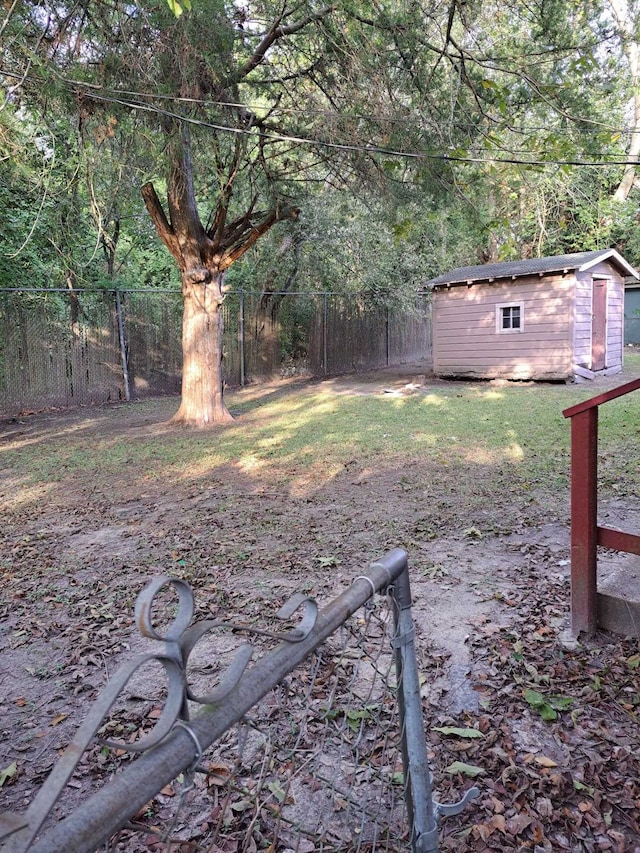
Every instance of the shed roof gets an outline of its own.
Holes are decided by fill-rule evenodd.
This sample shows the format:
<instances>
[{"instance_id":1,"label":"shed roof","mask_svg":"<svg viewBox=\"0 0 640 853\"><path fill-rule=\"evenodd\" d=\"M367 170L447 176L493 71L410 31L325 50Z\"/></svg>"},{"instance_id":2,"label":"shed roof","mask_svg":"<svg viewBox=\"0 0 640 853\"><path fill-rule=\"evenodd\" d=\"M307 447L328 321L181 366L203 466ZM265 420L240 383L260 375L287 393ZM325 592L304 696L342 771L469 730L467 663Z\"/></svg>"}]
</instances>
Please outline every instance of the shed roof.
<instances>
[{"instance_id":1,"label":"shed roof","mask_svg":"<svg viewBox=\"0 0 640 853\"><path fill-rule=\"evenodd\" d=\"M440 286L466 284L482 281L491 282L497 279L514 279L525 276L537 275L542 276L558 272L583 271L604 261L611 261L626 275L633 276L636 280L640 277L635 269L614 249L608 249L508 262L494 263L457 268L430 280L424 284L424 288L435 288Z\"/></svg>"}]
</instances>

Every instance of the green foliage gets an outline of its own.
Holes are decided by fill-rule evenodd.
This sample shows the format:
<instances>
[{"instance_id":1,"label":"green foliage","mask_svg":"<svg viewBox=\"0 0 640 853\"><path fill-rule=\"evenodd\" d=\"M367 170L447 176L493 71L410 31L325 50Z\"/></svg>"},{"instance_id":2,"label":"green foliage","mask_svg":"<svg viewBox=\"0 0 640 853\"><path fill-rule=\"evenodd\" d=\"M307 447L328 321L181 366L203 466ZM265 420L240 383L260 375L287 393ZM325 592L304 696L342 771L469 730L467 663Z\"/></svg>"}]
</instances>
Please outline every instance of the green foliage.
<instances>
[{"instance_id":1,"label":"green foliage","mask_svg":"<svg viewBox=\"0 0 640 853\"><path fill-rule=\"evenodd\" d=\"M5 782L9 781L16 776L18 771L16 762L15 761L7 765L4 769L0 770L0 789L5 783Z\"/></svg>"},{"instance_id":2,"label":"green foliage","mask_svg":"<svg viewBox=\"0 0 640 853\"><path fill-rule=\"evenodd\" d=\"M482 732L474 728L465 728L450 726L445 726L441 727L434 727L434 730L448 736L453 736L461 738L483 738L484 736Z\"/></svg>"},{"instance_id":3,"label":"green foliage","mask_svg":"<svg viewBox=\"0 0 640 853\"><path fill-rule=\"evenodd\" d=\"M159 286L178 279L149 225L138 194L143 181L168 174L178 120L189 121L195 191L202 220L209 223L222 208L230 217L294 203L302 209L298 221L264 237L229 276L229 286L268 292L293 289L364 291L374 300L406 299L424 279L459 264L615 246L634 263L640 262L635 191L623 205L611 202L623 167L572 167L569 162L624 158L628 140L622 133L635 85L628 72L627 42L604 4L591 7L559 0L531 4L385 5L347 2L323 11L307 1L295 7L262 0L250 7L228 6L220 0L172 0L159 4L144 1L132 6L41 4L37 15L28 3L13 12L5 27L6 66L25 74L0 111L0 154L12 164L0 187L10 213L1 227L0 282L64 284L71 276L79 286ZM297 347L292 339L282 343L287 352Z\"/></svg>"},{"instance_id":4,"label":"green foliage","mask_svg":"<svg viewBox=\"0 0 640 853\"><path fill-rule=\"evenodd\" d=\"M3 212L0 222L0 287L28 287L46 282L49 272L43 250L46 240L43 210L39 222L33 223L33 214L37 210L36 200L27 181L8 168L0 172L0 206ZM28 239L31 231L32 237Z\"/></svg>"},{"instance_id":5,"label":"green foliage","mask_svg":"<svg viewBox=\"0 0 640 853\"><path fill-rule=\"evenodd\" d=\"M459 761L455 761L445 768L445 772L446 772L452 775L456 775L460 774L471 778L475 778L487 772L481 767L463 762Z\"/></svg>"},{"instance_id":6,"label":"green foliage","mask_svg":"<svg viewBox=\"0 0 640 853\"><path fill-rule=\"evenodd\" d=\"M316 315L316 308L313 298L298 297L294 299L284 299L280 304L279 314L280 326L280 341L282 360L290 359L294 360L306 355L306 347L309 337L308 330L312 321Z\"/></svg>"},{"instance_id":7,"label":"green foliage","mask_svg":"<svg viewBox=\"0 0 640 853\"><path fill-rule=\"evenodd\" d=\"M558 716L558 711L565 711L570 708L574 700L570 697L552 696L546 697L534 690L528 689L524 691L524 697L530 706L538 712L543 720L547 722L556 720Z\"/></svg>"},{"instance_id":8,"label":"green foliage","mask_svg":"<svg viewBox=\"0 0 640 853\"><path fill-rule=\"evenodd\" d=\"M176 18L181 16L185 10L188 11L192 8L190 0L182 0L179 3L178 0L166 0L169 8Z\"/></svg>"}]
</instances>

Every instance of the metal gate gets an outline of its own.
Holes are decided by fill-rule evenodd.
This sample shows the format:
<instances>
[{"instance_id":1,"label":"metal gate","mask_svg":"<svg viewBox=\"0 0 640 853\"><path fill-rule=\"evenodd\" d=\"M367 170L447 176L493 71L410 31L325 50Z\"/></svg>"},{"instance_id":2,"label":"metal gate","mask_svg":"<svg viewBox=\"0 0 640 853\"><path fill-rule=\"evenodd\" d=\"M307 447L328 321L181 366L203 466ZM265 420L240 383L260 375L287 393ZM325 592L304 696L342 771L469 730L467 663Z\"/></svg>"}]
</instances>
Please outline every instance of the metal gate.
<instances>
[{"instance_id":1,"label":"metal gate","mask_svg":"<svg viewBox=\"0 0 640 853\"><path fill-rule=\"evenodd\" d=\"M379 560L322 610L305 594L295 594L276 615L278 619L296 623L287 629L216 620L192 621L195 606L192 591L184 581L164 576L152 580L138 596L135 613L140 632L155 648L125 663L106 686L25 814L3 814L0 821L5 853L91 852L105 844L107 850L142 849L126 845L141 812L166 786L175 785L177 793L171 818L164 817L165 827L142 825L144 833L154 832L168 852L183 827L196 836L203 819L189 796L196 789L206 801L208 816L205 850L256 850L256 838L272 849L343 851L407 850L424 853L437 851L439 817L460 812L478 790L469 788L459 803L445 806L434 802L422 718L419 677L416 662L407 555L398 548ZM100 748L138 756L123 763L115 776L56 823L47 819L84 754L105 733L130 679L151 662L166 676L167 696L151 730L132 739L102 740ZM213 636L221 652L216 686L199 687L191 671L199 647ZM259 648L264 654L251 663ZM213 661L212 646L205 657Z\"/></svg>"}]
</instances>

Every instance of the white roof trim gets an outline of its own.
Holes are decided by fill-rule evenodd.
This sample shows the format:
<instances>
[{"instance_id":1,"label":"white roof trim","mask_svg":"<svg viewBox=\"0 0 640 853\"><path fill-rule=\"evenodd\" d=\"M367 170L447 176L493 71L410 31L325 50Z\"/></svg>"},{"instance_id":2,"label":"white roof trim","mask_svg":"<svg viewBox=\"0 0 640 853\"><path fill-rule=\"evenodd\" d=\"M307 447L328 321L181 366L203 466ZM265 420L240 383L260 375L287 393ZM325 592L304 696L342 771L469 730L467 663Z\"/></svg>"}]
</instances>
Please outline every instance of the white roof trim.
<instances>
[{"instance_id":1,"label":"white roof trim","mask_svg":"<svg viewBox=\"0 0 640 853\"><path fill-rule=\"evenodd\" d=\"M640 279L640 276L636 270L614 249L610 249L597 257L587 262L578 268L580 272L586 271L598 264L612 257L618 265L625 271L636 279Z\"/></svg>"}]
</instances>

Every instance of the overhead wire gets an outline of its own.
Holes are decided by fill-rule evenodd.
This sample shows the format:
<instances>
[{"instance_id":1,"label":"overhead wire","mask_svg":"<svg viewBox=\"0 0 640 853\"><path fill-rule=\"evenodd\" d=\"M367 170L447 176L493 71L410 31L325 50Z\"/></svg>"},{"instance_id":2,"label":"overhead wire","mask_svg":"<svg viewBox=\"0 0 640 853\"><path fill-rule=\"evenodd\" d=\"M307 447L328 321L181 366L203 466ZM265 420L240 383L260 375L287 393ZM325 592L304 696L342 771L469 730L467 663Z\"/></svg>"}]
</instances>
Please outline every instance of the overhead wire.
<instances>
[{"instance_id":1,"label":"overhead wire","mask_svg":"<svg viewBox=\"0 0 640 853\"><path fill-rule=\"evenodd\" d=\"M300 145L308 145L333 150L352 153L362 153L415 160L428 160L474 164L492 163L530 167L557 166L584 166L597 167L637 165L638 161L627 158L599 160L595 159L590 160L569 158L559 159L548 159L495 156L488 154L479 156L423 151L407 151L369 144L338 142L269 131L261 131L266 139L273 142L288 142ZM249 135L255 131L251 128L241 128L215 123L194 117L186 117L177 113L140 103L103 95L92 93L94 99L155 113L194 125L222 132L239 135Z\"/></svg>"},{"instance_id":2,"label":"overhead wire","mask_svg":"<svg viewBox=\"0 0 640 853\"><path fill-rule=\"evenodd\" d=\"M83 89L98 99L98 93L102 93L102 100L108 97L121 98L125 96L132 98L148 98L157 101L167 101L206 108L230 108L254 112L262 108L262 105L239 102L215 100L123 89L111 90L95 84L59 76L59 80L72 89ZM347 120L358 120L401 125L415 125L415 117L382 116L370 113L353 113L336 115L335 111L307 107L301 108L290 106L278 106L279 114L333 118L341 118ZM627 128L621 128L608 124L597 122L599 128L581 128L581 134L586 136L589 132L600 134L603 130L623 134L631 131ZM0 68L0 75L20 80L28 79L37 82L31 75L13 72ZM530 126L525 129L507 127L511 132L520 133L542 132L548 130L548 126ZM463 129L475 128L478 123L471 121L467 123L456 121L456 127ZM581 118L573 120L578 124L587 120ZM145 109L144 105L138 103L139 109ZM156 112L161 112L160 108L154 108ZM504 115L500 119L504 123Z\"/></svg>"},{"instance_id":3,"label":"overhead wire","mask_svg":"<svg viewBox=\"0 0 640 853\"><path fill-rule=\"evenodd\" d=\"M527 167L602 167L638 165L638 159L631 159L625 156L603 159L524 157L520 155L496 156L486 152L477 156L461 153L405 150L365 143L336 142L316 137L309 137L260 129L263 138L271 142L287 142L297 145L305 145L350 153L364 153L368 155L378 155L415 161L425 160L477 165L490 164L500 164ZM251 110L246 104L184 98L147 93L112 90L113 94L85 82L61 78L63 83L73 91L81 90L93 100L116 104L135 111L146 112L223 133L248 136L255 132L255 127L236 127L174 112L156 105L142 102L133 98L152 98L156 100L169 100L173 103L190 103L194 105L242 109ZM300 114L324 115L352 120L360 118L373 121L402 123L401 119L391 119L370 115L336 115L328 111L299 110ZM33 80L33 76L16 73L0 68L0 76L23 80L28 79ZM635 131L606 128L611 132L623 134ZM296 113L295 108L282 108L283 112ZM529 131L535 132L536 128L528 128ZM130 97L121 97L122 93Z\"/></svg>"}]
</instances>

